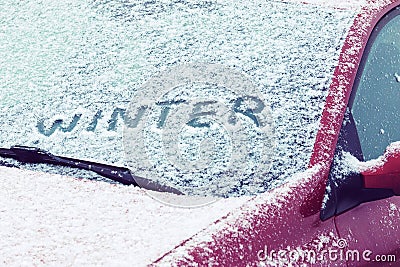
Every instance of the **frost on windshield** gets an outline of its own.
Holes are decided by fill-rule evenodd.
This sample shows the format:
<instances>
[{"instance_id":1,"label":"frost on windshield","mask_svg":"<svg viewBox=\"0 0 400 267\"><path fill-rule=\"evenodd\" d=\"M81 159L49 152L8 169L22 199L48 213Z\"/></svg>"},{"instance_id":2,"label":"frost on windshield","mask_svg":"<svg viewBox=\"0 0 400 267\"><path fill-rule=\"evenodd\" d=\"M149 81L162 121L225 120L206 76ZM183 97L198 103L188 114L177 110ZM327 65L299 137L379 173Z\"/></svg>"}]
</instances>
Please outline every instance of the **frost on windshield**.
<instances>
[{"instance_id":1,"label":"frost on windshield","mask_svg":"<svg viewBox=\"0 0 400 267\"><path fill-rule=\"evenodd\" d=\"M17 144L40 147L55 154L119 165L125 164L122 140L122 130L128 104L133 99L143 83L164 70L181 63L215 63L234 69L247 75L255 83L270 107L275 129L274 137L276 141L272 159L272 165L261 184L250 183L238 185L237 194L257 193L280 184L295 173L306 170L310 158L324 102L345 34L354 16L354 11L339 10L327 7L270 1L175 1L171 0L153 1L93 1L86 3L79 1L69 0L60 2L48 1L5 2L0 10L0 20L2 27L0 42L1 119L2 125L1 146L6 147Z\"/></svg>"}]
</instances>

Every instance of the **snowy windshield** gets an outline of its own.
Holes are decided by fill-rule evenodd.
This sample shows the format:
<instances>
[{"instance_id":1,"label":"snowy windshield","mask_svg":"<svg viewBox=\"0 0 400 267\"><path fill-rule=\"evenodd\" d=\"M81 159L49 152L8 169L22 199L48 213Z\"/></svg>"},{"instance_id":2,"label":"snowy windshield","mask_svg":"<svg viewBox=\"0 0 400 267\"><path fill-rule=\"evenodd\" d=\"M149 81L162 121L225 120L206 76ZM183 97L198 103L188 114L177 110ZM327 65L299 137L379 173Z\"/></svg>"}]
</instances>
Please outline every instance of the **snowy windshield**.
<instances>
[{"instance_id":1,"label":"snowy windshield","mask_svg":"<svg viewBox=\"0 0 400 267\"><path fill-rule=\"evenodd\" d=\"M311 155L326 95L346 32L356 12L323 6L262 0L246 1L199 1L195 0L127 1L89 1L67 0L63 1L4 1L0 6L0 59L1 117L2 127L0 141L1 147L9 147L16 144L39 147L50 151L55 154L118 165L125 165L123 138L124 118L129 105L143 87L144 83L164 70L185 63L197 63L218 64L244 74L257 88L267 103L272 120L274 141L271 162L261 182L242 181L236 185L236 190L226 191L237 195L262 192L286 180L295 173L306 169Z\"/></svg>"}]
</instances>

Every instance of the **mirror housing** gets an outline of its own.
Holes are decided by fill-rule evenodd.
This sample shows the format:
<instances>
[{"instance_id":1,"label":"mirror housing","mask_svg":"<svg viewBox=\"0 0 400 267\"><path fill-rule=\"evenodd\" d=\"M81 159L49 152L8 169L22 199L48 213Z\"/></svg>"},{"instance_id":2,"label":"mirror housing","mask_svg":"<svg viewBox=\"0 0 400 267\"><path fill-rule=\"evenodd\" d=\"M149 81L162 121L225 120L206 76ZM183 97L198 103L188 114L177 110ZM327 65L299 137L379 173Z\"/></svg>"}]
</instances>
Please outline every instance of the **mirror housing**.
<instances>
[{"instance_id":1,"label":"mirror housing","mask_svg":"<svg viewBox=\"0 0 400 267\"><path fill-rule=\"evenodd\" d=\"M395 195L400 195L400 142L395 142L388 146L383 156L384 157L379 158L377 163L373 166L366 170L361 172L363 179L365 189L366 188L387 189L391 189Z\"/></svg>"}]
</instances>

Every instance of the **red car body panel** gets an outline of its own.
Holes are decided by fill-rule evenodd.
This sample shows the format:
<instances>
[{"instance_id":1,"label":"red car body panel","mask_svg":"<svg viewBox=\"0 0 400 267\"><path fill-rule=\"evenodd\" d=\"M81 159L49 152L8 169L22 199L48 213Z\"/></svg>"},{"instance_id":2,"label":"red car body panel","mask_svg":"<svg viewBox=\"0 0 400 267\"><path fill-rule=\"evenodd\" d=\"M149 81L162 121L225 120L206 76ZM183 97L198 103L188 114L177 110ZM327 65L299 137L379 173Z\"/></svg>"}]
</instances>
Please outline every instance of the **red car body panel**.
<instances>
[{"instance_id":1,"label":"red car body panel","mask_svg":"<svg viewBox=\"0 0 400 267\"><path fill-rule=\"evenodd\" d=\"M294 184L288 183L281 187L270 192L270 195L257 196L235 212L229 214L214 224L183 243L154 263L155 266L159 265L164 266L173 261L178 266L253 266L260 261L270 265L278 256L271 255L272 250L282 250L288 253L293 250L326 250L339 239L334 223L333 218L323 222L319 219L319 213L307 217L303 216L300 211L311 186L324 177L320 177L320 169L316 168L313 173L307 173L306 177L299 177ZM337 266L343 266L344 261L336 261ZM211 240L203 241L204 236L210 236ZM325 266L326 262L321 261L318 266ZM267 260L265 253L273 257ZM284 258L289 255L280 255Z\"/></svg>"},{"instance_id":2,"label":"red car body panel","mask_svg":"<svg viewBox=\"0 0 400 267\"><path fill-rule=\"evenodd\" d=\"M282 250L288 253L294 249L313 250L322 255L327 248L337 249L342 237L347 241L347 250L373 250L373 254L395 254L400 260L400 207L400 196L363 204L343 214L324 221L320 220L319 214L323 200L330 168L334 155L339 132L361 58L370 35L378 21L389 11L400 4L399 0L369 0L356 17L345 40L326 100L308 171L299 177L276 189L253 198L244 206L222 218L206 229L181 244L154 262L153 266L173 264L179 266L255 266L263 263L268 266L289 266L284 262L264 260L266 252ZM303 263L307 266L343 266L347 263L342 257L330 262L325 257L313 262L298 260L296 266ZM375 262L359 261L348 261L349 266L371 264ZM391 262L387 266L398 266ZM284 259L288 255L281 255Z\"/></svg>"},{"instance_id":3,"label":"red car body panel","mask_svg":"<svg viewBox=\"0 0 400 267\"><path fill-rule=\"evenodd\" d=\"M400 197L393 197L391 198L365 203L335 218L337 228L342 238L347 241L347 251L358 251L360 256L360 260L350 258L348 266L399 266L400 252ZM369 261L362 259L362 253L367 253L371 250L371 255L368 256Z\"/></svg>"}]
</instances>

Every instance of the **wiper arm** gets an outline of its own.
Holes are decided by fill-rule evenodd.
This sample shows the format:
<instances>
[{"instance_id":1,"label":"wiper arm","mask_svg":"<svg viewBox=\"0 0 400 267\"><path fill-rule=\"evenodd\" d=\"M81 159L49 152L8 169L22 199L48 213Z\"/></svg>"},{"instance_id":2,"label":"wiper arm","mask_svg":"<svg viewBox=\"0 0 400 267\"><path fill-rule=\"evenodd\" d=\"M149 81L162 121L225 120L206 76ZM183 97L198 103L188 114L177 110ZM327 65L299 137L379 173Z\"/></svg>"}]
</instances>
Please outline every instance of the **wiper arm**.
<instances>
[{"instance_id":1,"label":"wiper arm","mask_svg":"<svg viewBox=\"0 0 400 267\"><path fill-rule=\"evenodd\" d=\"M93 162L71 158L54 155L46 151L36 147L20 146L13 146L10 148L0 148L0 157L12 158L24 163L43 163L69 167L85 170L92 171L102 176L125 185L132 185L155 191L162 192L168 192L180 195L184 194L177 189L167 186L161 185L145 178L133 176L128 168L123 167L119 167Z\"/></svg>"}]
</instances>

